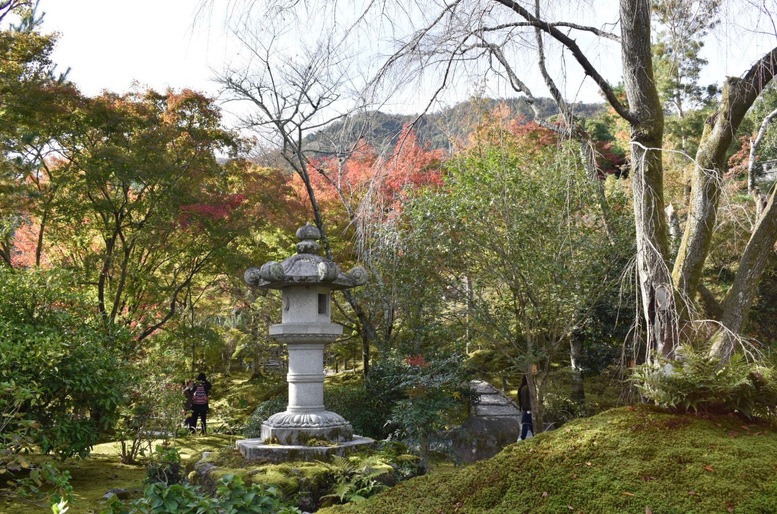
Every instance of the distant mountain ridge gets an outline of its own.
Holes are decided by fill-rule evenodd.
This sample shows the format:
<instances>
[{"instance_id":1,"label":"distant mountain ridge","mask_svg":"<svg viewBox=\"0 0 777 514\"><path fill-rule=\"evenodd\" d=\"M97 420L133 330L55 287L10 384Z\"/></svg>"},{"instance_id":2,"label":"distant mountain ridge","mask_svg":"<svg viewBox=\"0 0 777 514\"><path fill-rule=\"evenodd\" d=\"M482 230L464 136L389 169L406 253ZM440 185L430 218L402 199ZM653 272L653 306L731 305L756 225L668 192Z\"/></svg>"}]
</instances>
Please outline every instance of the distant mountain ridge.
<instances>
[{"instance_id":1,"label":"distant mountain ridge","mask_svg":"<svg viewBox=\"0 0 777 514\"><path fill-rule=\"evenodd\" d=\"M315 153L328 154L346 149L361 137L379 151L388 150L395 146L404 126L409 123L415 123L416 134L421 144L432 149L449 149L452 141L465 139L482 116L492 111L497 107L504 104L518 117L523 117L528 121L534 119L534 114L530 106L522 98L500 99L485 98L466 101L440 111L419 115L388 114L381 111L369 111L332 124L306 138L305 143L307 149ZM578 103L572 106L580 117L587 118L601 114L605 108L603 103L592 104ZM554 100L547 98L538 98L535 103L542 118L546 119L559 113Z\"/></svg>"}]
</instances>

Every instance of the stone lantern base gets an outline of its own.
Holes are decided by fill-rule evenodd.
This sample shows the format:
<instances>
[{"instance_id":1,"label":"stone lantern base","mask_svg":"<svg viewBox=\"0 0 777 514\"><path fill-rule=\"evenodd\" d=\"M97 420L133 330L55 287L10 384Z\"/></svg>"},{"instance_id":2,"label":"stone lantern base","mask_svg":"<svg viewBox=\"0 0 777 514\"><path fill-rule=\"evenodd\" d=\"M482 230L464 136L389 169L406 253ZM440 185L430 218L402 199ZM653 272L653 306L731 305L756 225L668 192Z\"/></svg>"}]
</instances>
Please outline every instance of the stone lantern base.
<instances>
[{"instance_id":1,"label":"stone lantern base","mask_svg":"<svg viewBox=\"0 0 777 514\"><path fill-rule=\"evenodd\" d=\"M311 461L316 460L329 461L332 456L345 456L353 452L368 448L374 445L374 439L354 435L351 441L322 446L288 445L266 444L260 439L249 439L237 441L236 446L244 458L251 460L261 459L274 463L297 461Z\"/></svg>"},{"instance_id":2,"label":"stone lantern base","mask_svg":"<svg viewBox=\"0 0 777 514\"><path fill-rule=\"evenodd\" d=\"M262 424L261 438L236 441L236 447L246 459L264 459L275 463L279 462L321 460L327 461L333 455L344 456L352 452L368 448L374 444L374 440L353 434L352 426L337 413L324 410L310 413L298 413L286 411L275 414Z\"/></svg>"},{"instance_id":3,"label":"stone lantern base","mask_svg":"<svg viewBox=\"0 0 777 514\"><path fill-rule=\"evenodd\" d=\"M304 413L292 412L287 410L273 415L262 424L261 439L268 444L295 445L304 445L314 439L323 442L339 443L351 441L353 437L353 430L351 424L338 414L330 411L321 411Z\"/></svg>"}]
</instances>

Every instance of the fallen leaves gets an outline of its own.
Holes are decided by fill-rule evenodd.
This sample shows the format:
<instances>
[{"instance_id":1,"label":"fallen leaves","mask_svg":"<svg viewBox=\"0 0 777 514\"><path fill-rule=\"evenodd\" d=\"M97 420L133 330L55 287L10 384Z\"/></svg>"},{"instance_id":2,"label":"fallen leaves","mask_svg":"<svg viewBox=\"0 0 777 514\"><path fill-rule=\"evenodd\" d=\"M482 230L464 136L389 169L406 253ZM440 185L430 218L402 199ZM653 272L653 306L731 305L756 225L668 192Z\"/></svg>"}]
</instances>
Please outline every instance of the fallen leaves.
<instances>
[{"instance_id":1,"label":"fallen leaves","mask_svg":"<svg viewBox=\"0 0 777 514\"><path fill-rule=\"evenodd\" d=\"M713 466L709 465L705 465L704 468L706 471L710 472L714 472L714 470Z\"/></svg>"}]
</instances>

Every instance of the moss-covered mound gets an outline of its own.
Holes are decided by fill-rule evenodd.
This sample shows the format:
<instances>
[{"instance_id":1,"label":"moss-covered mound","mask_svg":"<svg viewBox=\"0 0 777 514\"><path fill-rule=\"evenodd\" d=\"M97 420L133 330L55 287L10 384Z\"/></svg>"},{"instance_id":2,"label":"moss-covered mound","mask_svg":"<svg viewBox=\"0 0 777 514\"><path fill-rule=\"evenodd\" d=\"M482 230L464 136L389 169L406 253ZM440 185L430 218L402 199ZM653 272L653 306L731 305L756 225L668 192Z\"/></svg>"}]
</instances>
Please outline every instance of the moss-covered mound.
<instances>
[{"instance_id":1,"label":"moss-covered mound","mask_svg":"<svg viewBox=\"0 0 777 514\"><path fill-rule=\"evenodd\" d=\"M591 418L571 422L559 429L510 446L494 458L446 473L434 473L408 481L363 502L322 509L319 514L350 513L388 514L429 513L463 514L468 513L639 513L777 513L777 430L773 427L749 423L735 416L715 417L670 414L646 406L611 410Z\"/></svg>"}]
</instances>

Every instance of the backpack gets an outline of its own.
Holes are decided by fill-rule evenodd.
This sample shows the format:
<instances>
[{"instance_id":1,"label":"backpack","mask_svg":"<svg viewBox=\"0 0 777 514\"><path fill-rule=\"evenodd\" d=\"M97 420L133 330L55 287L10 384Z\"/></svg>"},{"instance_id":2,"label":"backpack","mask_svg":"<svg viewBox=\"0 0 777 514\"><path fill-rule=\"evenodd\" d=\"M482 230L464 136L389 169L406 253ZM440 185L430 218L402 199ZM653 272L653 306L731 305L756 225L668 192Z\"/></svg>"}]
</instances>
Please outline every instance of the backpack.
<instances>
[{"instance_id":1,"label":"backpack","mask_svg":"<svg viewBox=\"0 0 777 514\"><path fill-rule=\"evenodd\" d=\"M192 403L195 405L204 405L208 403L208 398L207 393L205 389L204 384L200 383L197 383L194 391L192 397Z\"/></svg>"}]
</instances>

